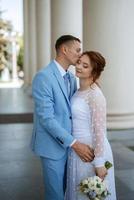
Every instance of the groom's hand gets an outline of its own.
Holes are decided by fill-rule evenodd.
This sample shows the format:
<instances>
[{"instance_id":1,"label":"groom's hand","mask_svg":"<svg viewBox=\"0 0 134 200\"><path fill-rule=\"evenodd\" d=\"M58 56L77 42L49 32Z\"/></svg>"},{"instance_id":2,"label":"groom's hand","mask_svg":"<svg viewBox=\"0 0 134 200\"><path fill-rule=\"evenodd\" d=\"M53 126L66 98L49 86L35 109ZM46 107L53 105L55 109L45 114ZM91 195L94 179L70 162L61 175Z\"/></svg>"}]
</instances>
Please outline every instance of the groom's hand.
<instances>
[{"instance_id":1,"label":"groom's hand","mask_svg":"<svg viewBox=\"0 0 134 200\"><path fill-rule=\"evenodd\" d=\"M72 145L72 147L73 149L81 159L82 161L87 162L91 162L94 158L94 152L92 148L88 145L81 143L77 141Z\"/></svg>"}]
</instances>

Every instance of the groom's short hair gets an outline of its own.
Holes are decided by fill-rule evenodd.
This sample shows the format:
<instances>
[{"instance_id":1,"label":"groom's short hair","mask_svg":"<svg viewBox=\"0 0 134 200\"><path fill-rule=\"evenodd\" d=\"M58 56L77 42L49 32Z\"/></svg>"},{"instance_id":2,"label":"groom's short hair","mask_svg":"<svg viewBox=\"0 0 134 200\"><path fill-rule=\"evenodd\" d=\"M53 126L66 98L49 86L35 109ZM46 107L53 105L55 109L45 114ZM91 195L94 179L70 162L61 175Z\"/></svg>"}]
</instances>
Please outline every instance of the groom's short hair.
<instances>
[{"instance_id":1,"label":"groom's short hair","mask_svg":"<svg viewBox=\"0 0 134 200\"><path fill-rule=\"evenodd\" d=\"M63 43L64 44L71 41L79 41L77 42L81 43L80 39L71 35L62 35L62 36L58 38L55 44L55 48L57 52Z\"/></svg>"}]
</instances>

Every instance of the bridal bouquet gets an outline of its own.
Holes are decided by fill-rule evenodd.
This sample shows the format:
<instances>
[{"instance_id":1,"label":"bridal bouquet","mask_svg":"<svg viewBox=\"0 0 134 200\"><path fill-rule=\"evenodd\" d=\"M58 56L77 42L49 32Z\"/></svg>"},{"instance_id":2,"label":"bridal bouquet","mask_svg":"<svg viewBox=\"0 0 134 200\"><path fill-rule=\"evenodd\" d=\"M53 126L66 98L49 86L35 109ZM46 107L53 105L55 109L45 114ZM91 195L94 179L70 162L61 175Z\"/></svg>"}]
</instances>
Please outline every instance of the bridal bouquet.
<instances>
[{"instance_id":1,"label":"bridal bouquet","mask_svg":"<svg viewBox=\"0 0 134 200\"><path fill-rule=\"evenodd\" d=\"M107 189L107 187L105 181L101 181L103 180L101 179L97 176L93 176L95 177L88 177L88 178L83 180L82 182L81 180L80 187L80 191L85 194L86 194L89 199L92 200L103 200L110 194Z\"/></svg>"},{"instance_id":2,"label":"bridal bouquet","mask_svg":"<svg viewBox=\"0 0 134 200\"><path fill-rule=\"evenodd\" d=\"M79 187L80 191L84 194L90 199L88 200L103 200L109 195L110 195L109 191L108 191L106 182L98 177L99 176L95 176L93 177L89 177L85 179L80 182ZM112 165L109 161L106 161L105 166L108 170Z\"/></svg>"}]
</instances>

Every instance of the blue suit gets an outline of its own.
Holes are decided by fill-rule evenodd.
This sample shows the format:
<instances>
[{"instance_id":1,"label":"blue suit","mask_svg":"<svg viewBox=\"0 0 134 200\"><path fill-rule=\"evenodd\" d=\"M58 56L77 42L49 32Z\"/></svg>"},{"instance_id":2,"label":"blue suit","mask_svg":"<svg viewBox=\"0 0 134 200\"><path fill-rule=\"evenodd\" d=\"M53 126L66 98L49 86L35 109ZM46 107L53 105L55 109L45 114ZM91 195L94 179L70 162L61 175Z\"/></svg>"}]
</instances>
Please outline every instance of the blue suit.
<instances>
[{"instance_id":1,"label":"blue suit","mask_svg":"<svg viewBox=\"0 0 134 200\"><path fill-rule=\"evenodd\" d=\"M72 121L70 103L68 98L66 89L64 81L54 61L52 61L49 65L38 72L34 78L32 86L32 92L35 105L34 116L34 125L32 139L32 148L35 153L41 157L43 167L45 188L45 200L63 200L64 196L63 189L63 182L64 170L67 158L67 152L69 145L73 142L74 138L71 134L72 130ZM69 72L70 80L70 96L72 96L76 90L76 81L74 76Z\"/></svg>"}]
</instances>

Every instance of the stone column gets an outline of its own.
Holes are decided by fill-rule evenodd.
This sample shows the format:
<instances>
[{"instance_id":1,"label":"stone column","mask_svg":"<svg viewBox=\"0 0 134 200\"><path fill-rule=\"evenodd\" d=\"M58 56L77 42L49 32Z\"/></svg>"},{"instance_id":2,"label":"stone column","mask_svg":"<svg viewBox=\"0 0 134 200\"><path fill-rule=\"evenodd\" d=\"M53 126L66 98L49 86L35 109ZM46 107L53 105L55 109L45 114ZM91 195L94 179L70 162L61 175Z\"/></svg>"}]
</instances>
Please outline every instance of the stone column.
<instances>
[{"instance_id":1,"label":"stone column","mask_svg":"<svg viewBox=\"0 0 134 200\"><path fill-rule=\"evenodd\" d=\"M17 53L16 44L16 40L14 36L13 35L11 42L12 40L12 80L14 81L18 81L17 66Z\"/></svg>"},{"instance_id":2,"label":"stone column","mask_svg":"<svg viewBox=\"0 0 134 200\"><path fill-rule=\"evenodd\" d=\"M36 0L25 0L23 1L24 13L23 11L24 15L24 87L26 93L31 96L31 86L32 80L37 70L37 55L36 38Z\"/></svg>"},{"instance_id":3,"label":"stone column","mask_svg":"<svg viewBox=\"0 0 134 200\"><path fill-rule=\"evenodd\" d=\"M29 66L28 66L30 71L29 74L29 80L31 84L33 77L35 74L37 70L37 54L36 37L37 32L36 25L36 0L28 0L29 4L29 8L28 12L29 18L28 28L30 29L28 29L29 33L28 31L29 37Z\"/></svg>"},{"instance_id":4,"label":"stone column","mask_svg":"<svg viewBox=\"0 0 134 200\"><path fill-rule=\"evenodd\" d=\"M25 0L23 0L23 17L24 21L23 19L24 26L23 24L24 28L24 81L26 85L30 83L29 76L30 71L29 68L29 53L30 55L29 48L29 27L28 29L29 25L29 18L28 14L29 10L29 1Z\"/></svg>"},{"instance_id":5,"label":"stone column","mask_svg":"<svg viewBox=\"0 0 134 200\"><path fill-rule=\"evenodd\" d=\"M55 50L54 46L57 39L59 37L64 34L70 34L80 38L82 41L82 4L82 0L55 0L57 1L52 1L52 23L52 58L56 57L55 56Z\"/></svg>"},{"instance_id":6,"label":"stone column","mask_svg":"<svg viewBox=\"0 0 134 200\"><path fill-rule=\"evenodd\" d=\"M44 66L46 65L50 62L51 56L51 16L50 18L51 9L50 0L37 0L36 3L36 31L37 51L37 69L39 69Z\"/></svg>"},{"instance_id":7,"label":"stone column","mask_svg":"<svg viewBox=\"0 0 134 200\"><path fill-rule=\"evenodd\" d=\"M24 63L25 84L31 84L33 77L38 70L42 67L46 65L50 62L51 52L51 31L50 4L50 0L38 0L40 1L32 0L24 0L24 13Z\"/></svg>"},{"instance_id":8,"label":"stone column","mask_svg":"<svg viewBox=\"0 0 134 200\"><path fill-rule=\"evenodd\" d=\"M119 129L134 128L134 81L133 77L134 73L134 60L133 56L134 48L134 11L133 13L134 1L132 0L127 1L125 0L121 0L117 1L113 0L100 0L102 1L94 0L84 0L84 50L94 50L98 51L102 53L106 59L107 64L104 72L102 78L102 88L107 100L108 127L110 129Z\"/></svg>"}]
</instances>

